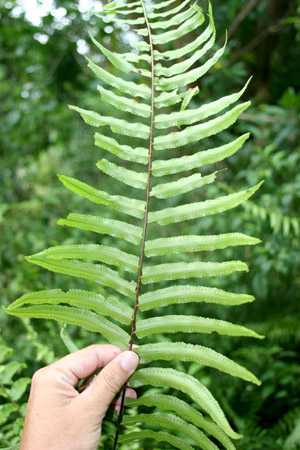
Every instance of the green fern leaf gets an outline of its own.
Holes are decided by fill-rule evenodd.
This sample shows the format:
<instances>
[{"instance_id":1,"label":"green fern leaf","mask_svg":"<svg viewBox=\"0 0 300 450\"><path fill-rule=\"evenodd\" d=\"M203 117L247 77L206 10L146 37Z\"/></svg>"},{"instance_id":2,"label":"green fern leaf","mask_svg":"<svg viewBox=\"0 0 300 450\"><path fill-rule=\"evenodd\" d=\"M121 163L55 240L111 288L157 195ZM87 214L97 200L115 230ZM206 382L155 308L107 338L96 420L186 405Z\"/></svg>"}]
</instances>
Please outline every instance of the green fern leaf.
<instances>
[{"instance_id":1,"label":"green fern leaf","mask_svg":"<svg viewBox=\"0 0 300 450\"><path fill-rule=\"evenodd\" d=\"M162 10L160 9L166 8L176 1L177 0L166 0L156 4L157 3L151 4L151 8L152 8L157 11L158 10ZM162 15L161 12L160 15Z\"/></svg>"},{"instance_id":2,"label":"green fern leaf","mask_svg":"<svg viewBox=\"0 0 300 450\"><path fill-rule=\"evenodd\" d=\"M183 87L194 82L200 78L208 72L210 68L214 66L219 60L224 53L226 48L227 40L223 47L215 53L216 54L203 65L197 68L185 73L177 75L167 78L161 78L157 79L157 83L160 89L164 91L170 91L170 90Z\"/></svg>"},{"instance_id":3,"label":"green fern leaf","mask_svg":"<svg viewBox=\"0 0 300 450\"><path fill-rule=\"evenodd\" d=\"M157 426L163 428L174 429L185 435L191 439L204 450L218 450L215 444L211 441L201 432L197 428L172 414L163 414L156 413L152 414L142 414L135 416L124 416L124 425L132 425L140 423L144 423L153 426Z\"/></svg>"},{"instance_id":4,"label":"green fern leaf","mask_svg":"<svg viewBox=\"0 0 300 450\"><path fill-rule=\"evenodd\" d=\"M120 19L116 17L113 17L115 18L109 16L108 18L110 22L112 22L120 24L135 25L143 25L145 24L145 20L144 18L132 19ZM100 14L99 13L98 17L102 18Z\"/></svg>"},{"instance_id":5,"label":"green fern leaf","mask_svg":"<svg viewBox=\"0 0 300 450\"><path fill-rule=\"evenodd\" d=\"M106 117L92 111L85 110L74 106L69 106L69 108L79 113L85 122L90 125L96 127L105 126L109 126L113 132L123 135L141 138L142 139L148 139L150 135L150 128L143 124L135 123L131 123L121 119L117 119L113 117Z\"/></svg>"},{"instance_id":6,"label":"green fern leaf","mask_svg":"<svg viewBox=\"0 0 300 450\"><path fill-rule=\"evenodd\" d=\"M88 58L88 65L91 69L96 75L96 76L109 85L118 89L122 92L132 95L134 97L138 96L147 99L151 96L151 90L148 86L144 85L137 84L133 82L124 80L111 74L111 73L102 68L98 66L90 60Z\"/></svg>"},{"instance_id":7,"label":"green fern leaf","mask_svg":"<svg viewBox=\"0 0 300 450\"><path fill-rule=\"evenodd\" d=\"M250 102L246 102L221 116L211 120L203 124L197 125L193 127L189 127L182 131L171 133L167 135L161 136L154 139L154 150L164 150L166 149L180 147L192 142L198 141L205 138L219 133L233 124L244 111L250 106Z\"/></svg>"},{"instance_id":8,"label":"green fern leaf","mask_svg":"<svg viewBox=\"0 0 300 450\"><path fill-rule=\"evenodd\" d=\"M149 24L153 30L156 29L161 29L165 30L174 26L181 24L191 17L191 16L195 14L195 11L191 8L189 9L188 9L180 15L176 15L174 16L170 19L164 21L160 21L153 23Z\"/></svg>"},{"instance_id":9,"label":"green fern leaf","mask_svg":"<svg viewBox=\"0 0 300 450\"><path fill-rule=\"evenodd\" d=\"M202 58L214 45L216 36L215 29L213 28L213 33L209 40L203 48L199 49L193 53L191 57L168 68L164 67L159 63L156 67L156 75L162 75L165 77L174 77L175 75L179 75L191 68L194 64L196 62ZM214 27L213 23L212 27Z\"/></svg>"},{"instance_id":10,"label":"green fern leaf","mask_svg":"<svg viewBox=\"0 0 300 450\"><path fill-rule=\"evenodd\" d=\"M197 316L177 315L157 317L149 319L137 321L136 336L140 339L150 335L162 333L175 333L179 332L188 333L204 333L209 334L215 332L221 335L250 337L259 339L263 339L264 337L251 330L244 327L220 320L205 318Z\"/></svg>"},{"instance_id":11,"label":"green fern leaf","mask_svg":"<svg viewBox=\"0 0 300 450\"><path fill-rule=\"evenodd\" d=\"M62 183L70 190L83 197L87 198L94 203L108 205L112 207L125 213L138 218L144 218L145 202L143 201L129 198L121 196L111 196L106 192L97 190L86 184L78 180L66 176L60 175L59 178Z\"/></svg>"},{"instance_id":12,"label":"green fern leaf","mask_svg":"<svg viewBox=\"0 0 300 450\"><path fill-rule=\"evenodd\" d=\"M112 177L130 186L140 189L145 190L147 187L147 178L148 178L146 173L140 173L130 170L126 169L108 161L105 158L96 164L99 169L103 172Z\"/></svg>"},{"instance_id":13,"label":"green fern leaf","mask_svg":"<svg viewBox=\"0 0 300 450\"><path fill-rule=\"evenodd\" d=\"M201 34L193 41L183 47L175 50L166 51L163 53L157 52L159 51L154 51L155 59L158 60L164 59L171 60L179 59L187 54L195 51L202 44L211 37L211 35L214 31L214 24L211 3L209 6L210 10L209 12L210 22L208 26L205 31ZM185 2L187 3L190 1L188 0Z\"/></svg>"},{"instance_id":14,"label":"green fern leaf","mask_svg":"<svg viewBox=\"0 0 300 450\"><path fill-rule=\"evenodd\" d=\"M156 116L155 124L156 128L167 128L175 126L189 125L200 121L217 114L234 103L239 100L247 88L251 79L251 77L242 90L238 93L223 97L217 101L204 105L199 108L185 111L181 112L176 112L172 114L168 115L160 115Z\"/></svg>"},{"instance_id":15,"label":"green fern leaf","mask_svg":"<svg viewBox=\"0 0 300 450\"><path fill-rule=\"evenodd\" d=\"M216 173L207 176L202 178L200 173L198 173L185 178L181 178L175 182L167 183L155 186L150 192L150 196L154 196L161 199L173 197L181 194L189 192L203 186L207 184L213 183L216 177Z\"/></svg>"},{"instance_id":16,"label":"green fern leaf","mask_svg":"<svg viewBox=\"0 0 300 450\"><path fill-rule=\"evenodd\" d=\"M136 70L135 66L129 62L127 60L125 57L119 54L110 51L103 46L89 33L90 37L92 41L97 47L117 69L126 73L135 72Z\"/></svg>"},{"instance_id":17,"label":"green fern leaf","mask_svg":"<svg viewBox=\"0 0 300 450\"><path fill-rule=\"evenodd\" d=\"M121 251L116 248L106 246L94 245L84 245L69 245L52 247L37 254L27 258L28 260L38 258L54 260L69 259L89 259L103 262L109 265L120 267L129 272L137 272L139 267L139 258L131 254Z\"/></svg>"},{"instance_id":18,"label":"green fern leaf","mask_svg":"<svg viewBox=\"0 0 300 450\"><path fill-rule=\"evenodd\" d=\"M188 344L181 342L171 343L167 342L163 342L158 344L147 344L138 347L135 351L140 357L141 365L155 360L166 360L168 361L175 360L195 362L212 367L236 377L239 377L255 384L260 385L261 383L251 372L231 360L209 348L197 345Z\"/></svg>"},{"instance_id":19,"label":"green fern leaf","mask_svg":"<svg viewBox=\"0 0 300 450\"><path fill-rule=\"evenodd\" d=\"M139 116L148 118L151 114L151 109L149 105L135 101L135 100L120 96L115 94L111 91L106 89L99 85L97 89L98 89L101 95L102 100L112 105L118 109L122 111L126 111Z\"/></svg>"},{"instance_id":20,"label":"green fern leaf","mask_svg":"<svg viewBox=\"0 0 300 450\"><path fill-rule=\"evenodd\" d=\"M102 149L106 150L112 154L116 155L123 160L135 162L143 164L148 164L149 160L148 154L148 150L145 148L139 147L135 149L127 145L122 145L118 143L115 139L102 135L104 134L95 133L95 144Z\"/></svg>"},{"instance_id":21,"label":"green fern leaf","mask_svg":"<svg viewBox=\"0 0 300 450\"><path fill-rule=\"evenodd\" d=\"M209 200L198 203L194 203L191 205L186 205L170 208L155 212L151 212L149 215L149 222L156 222L163 226L169 224L186 220L190 220L215 214L234 208L252 196L259 188L263 182L262 182L250 189L226 196L218 198L214 200Z\"/></svg>"},{"instance_id":22,"label":"green fern leaf","mask_svg":"<svg viewBox=\"0 0 300 450\"><path fill-rule=\"evenodd\" d=\"M109 287L126 296L134 298L135 294L136 283L132 281L130 282L120 277L118 272L114 271L103 265L91 264L65 260L52 260L35 255L25 258L30 262L56 273L66 274L75 277L83 278Z\"/></svg>"},{"instance_id":23,"label":"green fern leaf","mask_svg":"<svg viewBox=\"0 0 300 450\"><path fill-rule=\"evenodd\" d=\"M186 110L186 109L190 103L193 97L199 93L200 91L198 87L194 87L196 88L191 88L187 90L181 105L181 110L182 112Z\"/></svg>"},{"instance_id":24,"label":"green fern leaf","mask_svg":"<svg viewBox=\"0 0 300 450\"><path fill-rule=\"evenodd\" d=\"M172 286L167 288L149 292L140 296L140 310L145 311L178 303L184 303L201 302L212 303L230 306L235 306L254 301L254 297L246 294L237 294L223 291L219 289L206 287L182 285L184 286Z\"/></svg>"},{"instance_id":25,"label":"green fern leaf","mask_svg":"<svg viewBox=\"0 0 300 450\"><path fill-rule=\"evenodd\" d=\"M190 396L201 408L205 410L227 435L234 439L240 439L242 436L237 433L232 429L218 403L205 386L198 380L191 376L175 370L152 367L152 368L141 369L133 375L130 382L132 387L137 387L151 384L149 385L160 387L170 387L178 390Z\"/></svg>"},{"instance_id":26,"label":"green fern leaf","mask_svg":"<svg viewBox=\"0 0 300 450\"><path fill-rule=\"evenodd\" d=\"M187 20L179 27L174 30L168 31L152 37L154 44L165 44L175 40L179 39L188 33L194 30L204 22L204 17L203 13L199 12L193 15L194 16Z\"/></svg>"},{"instance_id":27,"label":"green fern leaf","mask_svg":"<svg viewBox=\"0 0 300 450\"><path fill-rule=\"evenodd\" d=\"M103 14L119 14L123 15L140 14L143 12L143 9L140 7L134 8L135 7L135 6L139 5L139 2L136 2L131 4L131 7L129 7L127 4L127 9L125 10L120 9L126 5L114 5L116 6L113 11L108 11L107 9L107 5L105 5L105 8L100 12L102 13L98 15L100 16Z\"/></svg>"},{"instance_id":28,"label":"green fern leaf","mask_svg":"<svg viewBox=\"0 0 300 450\"><path fill-rule=\"evenodd\" d=\"M181 439L170 434L165 432L156 432L149 430L144 430L139 432L134 432L122 435L119 439L119 442L128 444L129 443L141 439L150 439L155 440L161 442L166 442L172 445L172 446L181 450L196 450Z\"/></svg>"},{"instance_id":29,"label":"green fern leaf","mask_svg":"<svg viewBox=\"0 0 300 450\"><path fill-rule=\"evenodd\" d=\"M192 155L184 156L167 160L157 160L153 162L152 174L156 177L187 171L192 169L221 161L230 156L231 156L241 149L243 145L250 135L249 134L245 134L233 141L220 147L215 148Z\"/></svg>"},{"instance_id":30,"label":"green fern leaf","mask_svg":"<svg viewBox=\"0 0 300 450\"><path fill-rule=\"evenodd\" d=\"M142 240L142 235L143 231L142 228L120 221L104 218L97 216L92 216L77 214L69 214L66 219L60 219L58 222L59 225L72 227L84 230L91 231L101 234L107 234L119 238L126 240L134 244L139 244Z\"/></svg>"},{"instance_id":31,"label":"green fern leaf","mask_svg":"<svg viewBox=\"0 0 300 450\"><path fill-rule=\"evenodd\" d=\"M162 264L144 268L142 278L142 283L145 284L171 280L206 277L229 275L230 274L237 271L249 271L247 264L240 261L227 261L229 262L217 263L205 262L183 263Z\"/></svg>"},{"instance_id":32,"label":"green fern leaf","mask_svg":"<svg viewBox=\"0 0 300 450\"><path fill-rule=\"evenodd\" d=\"M67 325L65 324L64 324L60 331L60 336L62 340L69 352L69 353L73 353L79 350L79 348L74 343L71 338L66 329Z\"/></svg>"},{"instance_id":33,"label":"green fern leaf","mask_svg":"<svg viewBox=\"0 0 300 450\"><path fill-rule=\"evenodd\" d=\"M19 308L25 305L37 305L48 304L57 305L61 303L71 306L89 310L102 314L100 315L108 316L124 324L130 325L133 311L130 307L114 300L105 299L102 295L93 293L88 291L71 289L66 293L60 290L49 290L30 293L24 295L11 304L9 308L10 310Z\"/></svg>"},{"instance_id":34,"label":"green fern leaf","mask_svg":"<svg viewBox=\"0 0 300 450\"><path fill-rule=\"evenodd\" d=\"M40 306L31 306L23 308L10 309L2 308L9 314L14 316L36 318L43 318L50 319L65 323L79 326L93 332L99 333L105 337L110 343L119 347L124 350L126 349L128 345L129 335L122 329L106 319L92 312L80 309L63 306L42 305Z\"/></svg>"},{"instance_id":35,"label":"green fern leaf","mask_svg":"<svg viewBox=\"0 0 300 450\"><path fill-rule=\"evenodd\" d=\"M161 236L156 223L162 226L213 215L232 209L245 202L257 191L261 183L249 189L234 193L228 186L228 195L187 204L187 200L168 201L173 197L192 192L197 196L197 189L215 181L217 170L206 171L204 177L198 172L199 167L222 161L239 151L248 138L249 133L228 142L229 138L222 138L222 145L186 155L171 154L161 159L156 158L157 151L178 148L217 135L230 127L249 106L250 102L232 106L241 99L250 81L240 91L194 108L188 107L199 89L190 85L205 75L219 61L225 50L226 45L209 55L217 39L211 3L208 7L208 22L197 38L194 31L206 20L202 10L189 0L135 1L118 0L109 2L97 16L121 29L130 25L135 49L130 53L115 53L91 36L92 42L119 76L87 59L88 66L100 81L98 88L102 101L109 105L108 116L74 106L69 107L79 113L86 123L104 131L95 133L95 145L106 155L101 154L97 167L111 178L139 190L136 198L126 189L126 196L114 195L71 177L60 175L59 179L70 191L100 206L99 215L71 214L58 221L59 225L97 233L95 244L82 243L53 247L27 258L28 261L51 271L101 284L101 294L84 290L45 290L24 295L11 304L6 311L12 315L29 318L44 318L78 326L99 334L122 349L133 349L134 339L148 338L135 349L143 365L157 360L166 361L172 367L173 361L184 361L206 366L259 385L260 381L247 369L216 351L198 344L195 340L201 333L258 338L264 337L243 326L208 317L151 313L145 317L141 313L170 305L202 302L226 306L236 306L255 300L250 294L228 292L207 286L187 285L180 281L156 290L153 283L194 278L210 281L211 277L249 271L244 261L207 262L205 253L237 246L256 245L259 240L236 231L220 235L179 235L175 232ZM134 442L135 448L141 448L138 440L154 440L179 449L190 450L197 448L216 450L216 439L228 450L235 449L229 438L237 439L242 437L232 429L220 406L207 388L196 378L171 368L150 367L137 371L130 380L133 387L146 386L176 389L178 396L186 395L210 416L205 418L195 407L178 398L159 394L128 401L129 406L157 407L150 415L137 412L123 416L123 403L113 446ZM188 264L184 256L182 262L159 261L157 265L145 263L145 259L187 253L203 252L199 261L196 254ZM194 170L193 173L154 184L152 178ZM166 342L164 335L181 332L185 337L184 342ZM60 334L70 352L76 349L64 327ZM286 235L295 224L285 217L281 222ZM118 240L112 247L108 238L102 246L98 235L108 235ZM133 217L132 222L114 219L121 213ZM140 171L126 162L146 165L148 169ZM165 200L155 208L152 205L153 197ZM179 39L185 36L193 38L181 47ZM119 238L137 246L134 252ZM152 335L160 335L153 344L147 339ZM187 342L193 332L193 345ZM129 428L120 434L122 424ZM140 146L139 139L150 142ZM107 293L112 288L116 297ZM146 427L159 427L157 432ZM183 126L182 130L167 130ZM134 273L125 278L126 271ZM151 239L147 234L151 225ZM172 429L172 434L161 430ZM273 213L270 220L275 223Z\"/></svg>"},{"instance_id":36,"label":"green fern leaf","mask_svg":"<svg viewBox=\"0 0 300 450\"><path fill-rule=\"evenodd\" d=\"M155 395L149 395L134 399L127 399L125 403L129 406L141 406L156 407L160 409L176 412L177 415L189 421L196 426L202 429L222 443L227 450L235 450L235 447L227 436L222 430L222 429L212 422L205 419L203 415L196 409L176 397L159 394Z\"/></svg>"},{"instance_id":37,"label":"green fern leaf","mask_svg":"<svg viewBox=\"0 0 300 450\"><path fill-rule=\"evenodd\" d=\"M185 93L179 93L175 90L171 92L164 92L157 96L155 100L155 105L156 109L159 109L174 105L181 102L185 95Z\"/></svg>"},{"instance_id":38,"label":"green fern leaf","mask_svg":"<svg viewBox=\"0 0 300 450\"><path fill-rule=\"evenodd\" d=\"M205 236L182 236L167 238L162 238L150 241L146 241L145 246L145 254L149 257L169 254L174 253L196 252L203 251L212 251L218 249L222 249L233 246L246 245L255 245L261 242L261 241L252 237L239 233L230 233L225 235Z\"/></svg>"}]
</instances>

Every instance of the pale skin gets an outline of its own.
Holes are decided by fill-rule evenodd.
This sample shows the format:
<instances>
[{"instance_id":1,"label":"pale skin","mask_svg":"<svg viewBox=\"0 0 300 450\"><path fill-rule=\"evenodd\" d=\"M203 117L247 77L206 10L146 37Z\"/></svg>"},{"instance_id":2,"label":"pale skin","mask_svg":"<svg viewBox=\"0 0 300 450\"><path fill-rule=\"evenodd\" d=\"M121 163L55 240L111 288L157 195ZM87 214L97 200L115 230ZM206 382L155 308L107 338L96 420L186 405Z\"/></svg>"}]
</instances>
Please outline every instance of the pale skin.
<instances>
[{"instance_id":1,"label":"pale skin","mask_svg":"<svg viewBox=\"0 0 300 450\"><path fill-rule=\"evenodd\" d=\"M138 365L139 359L135 353L130 351L123 352L118 348L112 345L93 345L65 357L51 365L36 372L33 377L26 415L20 450L97 450L100 443L102 422L105 415L116 395L128 380ZM80 392L76 388L79 381L91 375L98 369L104 367ZM134 390L126 388L126 397L137 398ZM114 409L120 409L120 399Z\"/></svg>"}]
</instances>

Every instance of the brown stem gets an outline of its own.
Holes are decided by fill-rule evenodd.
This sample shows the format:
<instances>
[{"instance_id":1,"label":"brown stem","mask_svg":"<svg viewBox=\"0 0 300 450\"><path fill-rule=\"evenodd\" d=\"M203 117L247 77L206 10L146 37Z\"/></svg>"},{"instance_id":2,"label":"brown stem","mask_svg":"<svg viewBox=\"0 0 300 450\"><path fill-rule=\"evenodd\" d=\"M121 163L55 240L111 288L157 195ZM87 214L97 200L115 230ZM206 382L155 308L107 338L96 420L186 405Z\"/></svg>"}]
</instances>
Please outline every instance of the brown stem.
<instances>
[{"instance_id":1,"label":"brown stem","mask_svg":"<svg viewBox=\"0 0 300 450\"><path fill-rule=\"evenodd\" d=\"M271 34L275 34L280 32L284 27L284 25L280 24L273 24L275 25L269 27L265 29L258 35L246 46L242 48L232 55L229 60L229 64L232 64L246 54L253 50L259 45Z\"/></svg>"},{"instance_id":2,"label":"brown stem","mask_svg":"<svg viewBox=\"0 0 300 450\"><path fill-rule=\"evenodd\" d=\"M153 146L154 130L155 90L155 84L154 79L155 75L154 64L154 53L151 30L143 0L141 0L146 24L149 35L149 41L151 57L152 85L151 114L151 125L149 149L149 159L148 172L147 191L145 213L144 225L140 260L138 276L134 309L132 322L132 326L130 340L128 350L132 350L134 337L136 329L136 320L138 308L139 296L142 274L146 236L148 223L149 204L150 196L150 187L152 167L152 156ZM124 407L126 391L126 385L123 390L119 415L113 450L116 450L117 446L120 429L124 412Z\"/></svg>"},{"instance_id":3,"label":"brown stem","mask_svg":"<svg viewBox=\"0 0 300 450\"><path fill-rule=\"evenodd\" d=\"M25 417L21 411L18 405L9 394L7 390L1 381L0 382L0 387L3 391L7 398L13 405L16 409L19 415L24 419L25 419Z\"/></svg>"},{"instance_id":4,"label":"brown stem","mask_svg":"<svg viewBox=\"0 0 300 450\"><path fill-rule=\"evenodd\" d=\"M228 31L228 40L232 37L241 24L255 7L259 2L261 0L250 0L240 12L237 16L234 22Z\"/></svg>"}]
</instances>

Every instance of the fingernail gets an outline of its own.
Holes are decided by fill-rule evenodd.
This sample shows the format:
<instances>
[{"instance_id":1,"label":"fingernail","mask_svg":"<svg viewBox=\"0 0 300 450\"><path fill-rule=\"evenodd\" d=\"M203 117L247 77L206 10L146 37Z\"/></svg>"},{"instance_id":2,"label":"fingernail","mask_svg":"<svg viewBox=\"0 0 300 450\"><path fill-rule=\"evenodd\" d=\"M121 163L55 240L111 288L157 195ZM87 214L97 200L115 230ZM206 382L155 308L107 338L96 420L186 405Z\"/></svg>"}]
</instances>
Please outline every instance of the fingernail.
<instances>
[{"instance_id":1,"label":"fingernail","mask_svg":"<svg viewBox=\"0 0 300 450\"><path fill-rule=\"evenodd\" d=\"M139 358L134 352L128 351L126 352L124 352L121 358L121 365L122 367L126 372L133 373L136 368L137 367L139 362Z\"/></svg>"}]
</instances>

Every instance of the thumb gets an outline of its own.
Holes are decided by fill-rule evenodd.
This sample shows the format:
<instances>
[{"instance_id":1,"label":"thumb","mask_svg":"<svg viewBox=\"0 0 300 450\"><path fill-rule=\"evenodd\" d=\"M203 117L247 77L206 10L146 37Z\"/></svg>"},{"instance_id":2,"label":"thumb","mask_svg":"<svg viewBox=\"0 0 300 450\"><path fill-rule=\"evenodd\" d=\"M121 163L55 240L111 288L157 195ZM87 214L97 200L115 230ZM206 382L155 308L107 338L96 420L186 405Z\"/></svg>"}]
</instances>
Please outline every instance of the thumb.
<instances>
[{"instance_id":1,"label":"thumb","mask_svg":"<svg viewBox=\"0 0 300 450\"><path fill-rule=\"evenodd\" d=\"M131 376L137 367L139 362L139 358L137 354L131 351L124 351L116 357L107 365L101 371L94 381L82 395L87 395L89 399L89 404L96 408L99 420L103 419L112 401Z\"/></svg>"}]
</instances>

